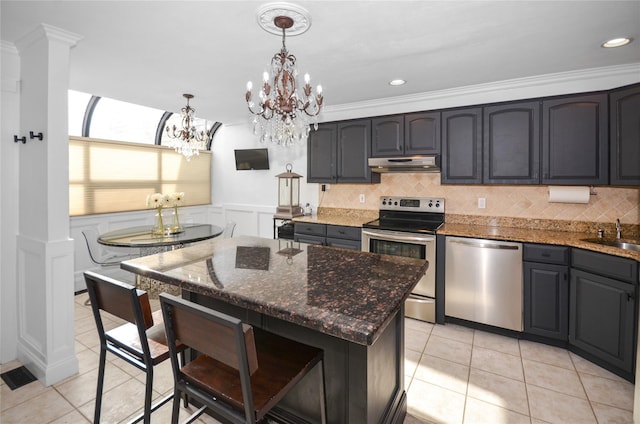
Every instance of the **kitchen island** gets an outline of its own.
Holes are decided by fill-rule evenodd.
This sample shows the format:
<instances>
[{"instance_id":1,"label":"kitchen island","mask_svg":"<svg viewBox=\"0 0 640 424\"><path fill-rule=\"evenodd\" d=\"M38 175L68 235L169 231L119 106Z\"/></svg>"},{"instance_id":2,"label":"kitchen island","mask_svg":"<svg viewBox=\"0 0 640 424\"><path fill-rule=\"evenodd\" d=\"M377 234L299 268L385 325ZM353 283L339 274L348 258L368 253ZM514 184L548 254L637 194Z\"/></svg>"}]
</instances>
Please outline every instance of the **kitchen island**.
<instances>
[{"instance_id":1,"label":"kitchen island","mask_svg":"<svg viewBox=\"0 0 640 424\"><path fill-rule=\"evenodd\" d=\"M143 276L180 287L185 298L235 316L253 325L323 349L325 353L325 372L328 423L402 423L406 414L406 396L404 388L404 302L428 267L427 261L296 243L288 240L274 240L252 237L239 237L228 239L213 239L186 248L122 262L122 268ZM318 373L302 381L279 405L278 411L285 417L290 411L311 422L319 422Z\"/></svg>"}]
</instances>

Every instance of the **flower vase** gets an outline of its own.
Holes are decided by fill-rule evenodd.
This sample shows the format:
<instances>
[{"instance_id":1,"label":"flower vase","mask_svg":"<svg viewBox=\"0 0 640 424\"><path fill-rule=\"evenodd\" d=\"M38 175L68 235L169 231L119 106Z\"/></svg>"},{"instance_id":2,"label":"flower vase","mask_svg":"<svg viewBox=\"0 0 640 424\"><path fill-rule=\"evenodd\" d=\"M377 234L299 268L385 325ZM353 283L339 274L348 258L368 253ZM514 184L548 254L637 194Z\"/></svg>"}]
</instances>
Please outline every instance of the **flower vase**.
<instances>
[{"instance_id":1,"label":"flower vase","mask_svg":"<svg viewBox=\"0 0 640 424\"><path fill-rule=\"evenodd\" d=\"M152 230L153 235L154 234L161 235L165 232L162 213L162 208L157 208L156 221L155 225Z\"/></svg>"},{"instance_id":2,"label":"flower vase","mask_svg":"<svg viewBox=\"0 0 640 424\"><path fill-rule=\"evenodd\" d=\"M178 209L177 205L175 206L174 207L173 218L173 222L171 227L171 231L174 233L180 232L181 230L179 219Z\"/></svg>"}]
</instances>

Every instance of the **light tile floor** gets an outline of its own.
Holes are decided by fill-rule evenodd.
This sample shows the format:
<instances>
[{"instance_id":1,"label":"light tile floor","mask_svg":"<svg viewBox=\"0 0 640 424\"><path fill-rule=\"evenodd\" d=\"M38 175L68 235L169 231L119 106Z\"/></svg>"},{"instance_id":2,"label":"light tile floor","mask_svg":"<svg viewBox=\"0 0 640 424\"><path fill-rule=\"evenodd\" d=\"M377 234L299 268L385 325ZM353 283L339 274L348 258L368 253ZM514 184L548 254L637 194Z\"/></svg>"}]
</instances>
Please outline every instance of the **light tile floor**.
<instances>
[{"instance_id":1,"label":"light tile floor","mask_svg":"<svg viewBox=\"0 0 640 424\"><path fill-rule=\"evenodd\" d=\"M490 424L545 423L579 424L596 423L632 423L634 385L567 350L528 341L514 339L451 324L437 325L406 319L405 365L405 384L408 396L408 411L411 416L404 423Z\"/></svg>"},{"instance_id":2,"label":"light tile floor","mask_svg":"<svg viewBox=\"0 0 640 424\"><path fill-rule=\"evenodd\" d=\"M493 424L542 423L584 424L589 423L632 423L634 385L566 350L526 341L521 341L455 325L437 325L406 319L405 384L407 390L409 415L405 424L436 423L459 424L489 423ZM51 387L45 387L37 381L13 391L0 379L1 424L46 423L89 423L93 417L98 360L98 339L90 307L84 305L86 293L75 297L76 314L75 318L76 350L79 362L79 373ZM144 394L144 373L108 354L102 423L122 423L140 411ZM155 399L172 390L172 374L168 361L156 367L154 385ZM171 415L170 403L152 414L152 423L168 423ZM1 371L5 372L21 365L15 361L2 365ZM202 416L198 423L217 423L212 418ZM182 420L190 413L183 409ZM154 308L159 306L152 300Z\"/></svg>"}]
</instances>

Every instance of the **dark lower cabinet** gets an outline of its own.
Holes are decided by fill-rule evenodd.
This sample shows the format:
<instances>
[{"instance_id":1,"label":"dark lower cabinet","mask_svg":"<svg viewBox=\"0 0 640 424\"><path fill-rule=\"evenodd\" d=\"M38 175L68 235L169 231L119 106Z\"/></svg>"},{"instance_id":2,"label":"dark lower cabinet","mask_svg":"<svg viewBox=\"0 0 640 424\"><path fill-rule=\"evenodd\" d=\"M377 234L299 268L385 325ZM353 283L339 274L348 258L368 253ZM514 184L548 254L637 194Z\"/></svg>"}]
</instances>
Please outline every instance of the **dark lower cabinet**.
<instances>
[{"instance_id":1,"label":"dark lower cabinet","mask_svg":"<svg viewBox=\"0 0 640 424\"><path fill-rule=\"evenodd\" d=\"M531 334L566 341L568 336L569 306L569 266L537 263L533 262L524 262L524 332Z\"/></svg>"},{"instance_id":2,"label":"dark lower cabinet","mask_svg":"<svg viewBox=\"0 0 640 424\"><path fill-rule=\"evenodd\" d=\"M568 337L569 319L569 254L570 250L568 247L526 243L523 248L524 306L524 329L526 333L566 342Z\"/></svg>"},{"instance_id":3,"label":"dark lower cabinet","mask_svg":"<svg viewBox=\"0 0 640 424\"><path fill-rule=\"evenodd\" d=\"M640 185L640 85L633 86L614 91L610 95L610 163L610 185Z\"/></svg>"},{"instance_id":4,"label":"dark lower cabinet","mask_svg":"<svg viewBox=\"0 0 640 424\"><path fill-rule=\"evenodd\" d=\"M301 222L294 223L294 241L299 242L355 250L361 250L361 228L357 227Z\"/></svg>"},{"instance_id":5,"label":"dark lower cabinet","mask_svg":"<svg viewBox=\"0 0 640 424\"><path fill-rule=\"evenodd\" d=\"M326 245L328 246L341 248L361 251L361 227L356 227L333 225L327 225L326 232Z\"/></svg>"},{"instance_id":6,"label":"dark lower cabinet","mask_svg":"<svg viewBox=\"0 0 640 424\"><path fill-rule=\"evenodd\" d=\"M570 290L570 320L569 343L599 360L601 365L633 381L636 345L635 341L636 327L637 263L631 260L573 248ZM625 278L626 269L630 269L629 279ZM594 272L587 268L599 268ZM604 275L610 270L613 275ZM614 278L620 276L626 280ZM578 269L583 267L588 269Z\"/></svg>"}]
</instances>

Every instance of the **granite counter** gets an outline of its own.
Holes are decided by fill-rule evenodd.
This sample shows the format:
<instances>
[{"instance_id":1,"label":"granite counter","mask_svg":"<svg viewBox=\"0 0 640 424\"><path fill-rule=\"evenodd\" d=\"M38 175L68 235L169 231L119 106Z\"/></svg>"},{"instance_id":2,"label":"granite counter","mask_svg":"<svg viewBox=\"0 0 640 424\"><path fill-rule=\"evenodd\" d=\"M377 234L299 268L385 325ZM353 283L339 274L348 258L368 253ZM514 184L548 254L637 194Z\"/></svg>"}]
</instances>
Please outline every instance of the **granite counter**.
<instances>
[{"instance_id":1,"label":"granite counter","mask_svg":"<svg viewBox=\"0 0 640 424\"><path fill-rule=\"evenodd\" d=\"M194 246L122 262L122 268L142 276L177 286L183 289L221 300L360 344L371 345L389 320L400 308L421 276L425 273L428 265L425 261L283 241L252 237L239 237L228 239L217 239L200 243ZM292 256L287 257L287 247L300 250Z\"/></svg>"},{"instance_id":2,"label":"granite counter","mask_svg":"<svg viewBox=\"0 0 640 424\"><path fill-rule=\"evenodd\" d=\"M404 389L404 302L428 267L427 261L277 240L243 236L237 238L209 240L181 249L122 262L123 268L139 275L180 287L184 298L234 316L255 326L323 349L328 423L367 424L371 423L402 424L406 415L406 393ZM277 407L311 422L319 422L318 393L318 375L301 381Z\"/></svg>"},{"instance_id":3,"label":"granite counter","mask_svg":"<svg viewBox=\"0 0 640 424\"><path fill-rule=\"evenodd\" d=\"M516 228L500 226L471 225L467 224L451 223L446 223L436 232L440 235L458 236L529 243L536 243L566 246L599 252L617 256L624 257L640 261L640 252L583 241L583 239L594 238L594 235L590 233L526 228Z\"/></svg>"},{"instance_id":4,"label":"granite counter","mask_svg":"<svg viewBox=\"0 0 640 424\"><path fill-rule=\"evenodd\" d=\"M438 230L436 234L455 236L491 239L509 241L569 246L632 259L640 262L640 252L605 245L586 242L582 239L596 238L597 228L607 228L606 234L614 234L613 224L593 222L582 222L554 220L491 217L460 215L446 215L445 225ZM311 222L334 225L342 225L360 227L365 223L377 218L377 211L365 210L333 208L320 208L317 216L307 216L295 218L294 221ZM638 232L639 225L626 225L623 234L629 234L629 241L640 244L640 236Z\"/></svg>"}]
</instances>

